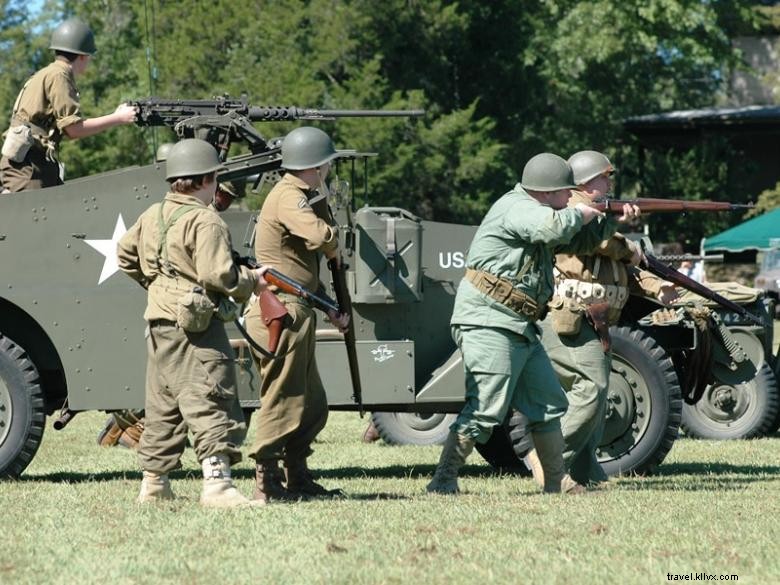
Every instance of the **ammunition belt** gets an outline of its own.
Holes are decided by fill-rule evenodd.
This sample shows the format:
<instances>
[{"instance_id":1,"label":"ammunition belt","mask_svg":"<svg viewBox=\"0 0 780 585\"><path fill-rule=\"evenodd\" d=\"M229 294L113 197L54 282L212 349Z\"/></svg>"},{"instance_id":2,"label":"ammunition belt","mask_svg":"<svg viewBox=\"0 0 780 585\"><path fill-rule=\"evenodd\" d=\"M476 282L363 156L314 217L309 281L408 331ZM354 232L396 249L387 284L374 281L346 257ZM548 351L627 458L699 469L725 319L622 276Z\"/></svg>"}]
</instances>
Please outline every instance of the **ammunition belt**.
<instances>
[{"instance_id":1,"label":"ammunition belt","mask_svg":"<svg viewBox=\"0 0 780 585\"><path fill-rule=\"evenodd\" d=\"M564 279L557 282L555 288L555 295L561 298L570 305L579 303L585 305L606 302L610 308L621 309L625 304L628 298L628 287L581 281L576 279Z\"/></svg>"},{"instance_id":2,"label":"ammunition belt","mask_svg":"<svg viewBox=\"0 0 780 585\"><path fill-rule=\"evenodd\" d=\"M479 291L525 317L530 321L535 321L541 318L546 305L540 307L536 300L514 287L510 280L493 275L488 272L467 268L465 278L475 286Z\"/></svg>"}]
</instances>

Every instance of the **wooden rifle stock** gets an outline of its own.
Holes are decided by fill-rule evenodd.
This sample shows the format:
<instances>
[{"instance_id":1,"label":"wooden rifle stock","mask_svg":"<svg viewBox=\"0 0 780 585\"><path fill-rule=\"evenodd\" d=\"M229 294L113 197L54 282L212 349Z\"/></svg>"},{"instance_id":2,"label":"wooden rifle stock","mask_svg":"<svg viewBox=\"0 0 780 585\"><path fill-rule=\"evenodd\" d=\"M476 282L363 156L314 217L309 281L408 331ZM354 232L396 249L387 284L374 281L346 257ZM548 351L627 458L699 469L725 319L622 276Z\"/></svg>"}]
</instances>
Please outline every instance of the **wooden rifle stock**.
<instances>
[{"instance_id":1,"label":"wooden rifle stock","mask_svg":"<svg viewBox=\"0 0 780 585\"><path fill-rule=\"evenodd\" d=\"M353 390L353 401L358 405L360 417L363 417L364 413L362 398L362 389L356 349L356 341L352 316L351 301L346 281L345 266L339 264L338 260L330 259L327 263L332 275L334 290L340 313L350 315L350 321L344 337Z\"/></svg>"},{"instance_id":2,"label":"wooden rifle stock","mask_svg":"<svg viewBox=\"0 0 780 585\"><path fill-rule=\"evenodd\" d=\"M749 312L743 307L726 298L705 286L660 261L655 257L649 254L645 250L645 261L642 267L648 271L665 280L669 281L695 293L702 297L712 301L727 309L736 313L758 325L763 326L763 320Z\"/></svg>"},{"instance_id":3,"label":"wooden rifle stock","mask_svg":"<svg viewBox=\"0 0 780 585\"><path fill-rule=\"evenodd\" d=\"M623 214L623 204L630 204L639 207L642 212L675 212L698 211L734 211L753 208L753 204L737 204L728 202L706 201L698 201L652 198L620 199L605 198L595 200L591 206L600 211L614 213Z\"/></svg>"}]
</instances>

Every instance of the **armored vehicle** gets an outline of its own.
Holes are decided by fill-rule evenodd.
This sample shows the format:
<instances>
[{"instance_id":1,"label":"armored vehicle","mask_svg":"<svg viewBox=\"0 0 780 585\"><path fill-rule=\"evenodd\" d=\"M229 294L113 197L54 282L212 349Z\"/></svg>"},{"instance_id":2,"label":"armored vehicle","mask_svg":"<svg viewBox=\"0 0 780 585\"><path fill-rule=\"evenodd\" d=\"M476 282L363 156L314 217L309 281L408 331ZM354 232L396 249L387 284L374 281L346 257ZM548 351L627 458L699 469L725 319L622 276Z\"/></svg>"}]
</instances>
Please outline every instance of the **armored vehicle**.
<instances>
[{"instance_id":1,"label":"armored vehicle","mask_svg":"<svg viewBox=\"0 0 780 585\"><path fill-rule=\"evenodd\" d=\"M46 418L60 411L54 427L63 427L74 413L89 410L112 411L143 408L145 351L143 314L146 294L130 279L118 273L115 244L143 210L167 192L163 163L152 163L74 180L59 187L0 196L0 257L6 276L0 290L0 476L18 476L32 460L43 436ZM354 192L341 180L330 202L345 236L341 238L351 297L364 409L370 410L382 436L390 442L437 441L451 415L461 409L464 391L463 368L448 327L456 289L465 269L465 254L477 227L422 220L402 208L369 205L356 209ZM648 299L630 301L623 323L613 331L615 349L607 426L600 455L610 472L648 472L663 459L677 436L690 354L703 337L688 317L652 319L659 306ZM247 180L255 186L273 178L279 167L279 140L265 141L250 122L268 119L316 119L347 114L288 108L252 108L244 101L219 100L196 102L148 100L139 103L142 124L167 124L181 137L202 137L219 146L227 167L219 180ZM736 315L717 311L732 340L728 349L714 357L725 365L714 372L721 382L739 390L742 380L758 375L774 379L778 358L765 350L771 346L771 327L756 327ZM332 409L356 410L343 335L325 323L318 331L317 357ZM246 341L233 329L241 404L247 409L259 408L257 376L249 358ZM498 468L515 469L520 465L514 447L512 416L489 444L480 448L485 459ZM224 214L239 254L251 254L254 213L228 211ZM337 171L354 185L365 157L358 153ZM727 410L734 420L761 408L750 392L745 392L748 406ZM758 294L747 307L769 320L765 300ZM246 143L249 153L228 157L231 142Z\"/></svg>"}]
</instances>

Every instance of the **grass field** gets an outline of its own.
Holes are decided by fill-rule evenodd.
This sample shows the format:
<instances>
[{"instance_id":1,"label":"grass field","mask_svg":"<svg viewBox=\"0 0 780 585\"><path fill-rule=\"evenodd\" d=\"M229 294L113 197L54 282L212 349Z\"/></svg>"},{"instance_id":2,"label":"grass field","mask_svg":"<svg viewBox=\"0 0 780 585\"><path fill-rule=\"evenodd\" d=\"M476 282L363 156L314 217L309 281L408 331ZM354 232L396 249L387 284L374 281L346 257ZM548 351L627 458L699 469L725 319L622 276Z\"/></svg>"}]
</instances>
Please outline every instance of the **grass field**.
<instances>
[{"instance_id":1,"label":"grass field","mask_svg":"<svg viewBox=\"0 0 780 585\"><path fill-rule=\"evenodd\" d=\"M365 422L351 413L333 413L310 462L326 486L344 488L346 499L223 511L200 509L197 502L200 488L199 470L190 449L172 484L180 499L162 506L140 506L134 502L141 479L133 453L122 448L100 449L94 441L104 415L82 413L61 433L48 427L39 453L20 481L0 483L0 506L3 511L3 544L0 548L0 583L367 583L666 583L668 574L736 575L741 583L776 583L780 578L780 560L777 550L780 513L780 437L753 441L717 442L679 440L655 477L617 479L605 490L578 497L540 495L530 479L494 475L477 454L472 457L460 485L467 492L459 497L427 496L423 491L438 458L439 448L368 446L358 441ZM239 490L251 494L253 470L246 460L237 467Z\"/></svg>"}]
</instances>

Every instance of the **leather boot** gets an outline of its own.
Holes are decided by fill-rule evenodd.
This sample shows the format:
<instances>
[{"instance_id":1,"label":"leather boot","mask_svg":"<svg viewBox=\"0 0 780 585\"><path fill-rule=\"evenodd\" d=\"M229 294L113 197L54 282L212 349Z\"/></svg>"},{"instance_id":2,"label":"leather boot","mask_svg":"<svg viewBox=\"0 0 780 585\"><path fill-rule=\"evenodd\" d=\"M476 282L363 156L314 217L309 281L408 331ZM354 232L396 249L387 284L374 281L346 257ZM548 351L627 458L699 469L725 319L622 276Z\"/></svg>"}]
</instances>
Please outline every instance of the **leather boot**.
<instances>
[{"instance_id":1,"label":"leather boot","mask_svg":"<svg viewBox=\"0 0 780 585\"><path fill-rule=\"evenodd\" d=\"M222 453L207 457L202 461L203 477L203 487L200 499L200 504L205 507L211 507L224 508L249 505L250 501L236 489L232 482L230 465L228 457Z\"/></svg>"},{"instance_id":2,"label":"leather boot","mask_svg":"<svg viewBox=\"0 0 780 585\"><path fill-rule=\"evenodd\" d=\"M293 494L299 494L304 497L344 497L343 491L337 488L330 490L315 482L309 469L305 458L287 458L284 462L286 485L286 489Z\"/></svg>"},{"instance_id":3,"label":"leather boot","mask_svg":"<svg viewBox=\"0 0 780 585\"><path fill-rule=\"evenodd\" d=\"M433 478L426 488L429 493L448 494L455 494L459 492L457 477L458 472L473 449L474 445L474 440L451 430L444 444L441 456Z\"/></svg>"},{"instance_id":4,"label":"leather boot","mask_svg":"<svg viewBox=\"0 0 780 585\"><path fill-rule=\"evenodd\" d=\"M363 434L361 438L362 442L367 443L371 443L376 441L381 438L379 433L372 421L369 421L369 423Z\"/></svg>"},{"instance_id":5,"label":"leather boot","mask_svg":"<svg viewBox=\"0 0 780 585\"><path fill-rule=\"evenodd\" d=\"M258 461L256 467L256 482L253 497L254 502L261 504L277 501L287 502L300 501L301 497L288 491L282 484L282 473L279 468L277 459L264 459Z\"/></svg>"},{"instance_id":6,"label":"leather boot","mask_svg":"<svg viewBox=\"0 0 780 585\"><path fill-rule=\"evenodd\" d=\"M526 456L527 462L532 471L535 480L543 489L544 493L564 493L574 495L586 492L585 487L578 484L566 473L563 458L564 439L561 432L558 428L553 431L543 432L532 432L535 449Z\"/></svg>"},{"instance_id":7,"label":"leather boot","mask_svg":"<svg viewBox=\"0 0 780 585\"><path fill-rule=\"evenodd\" d=\"M143 477L140 492L137 501L140 503L146 503L167 500L173 500L175 497L171 489L169 478L167 474L158 474L147 471L143 471Z\"/></svg>"}]
</instances>

